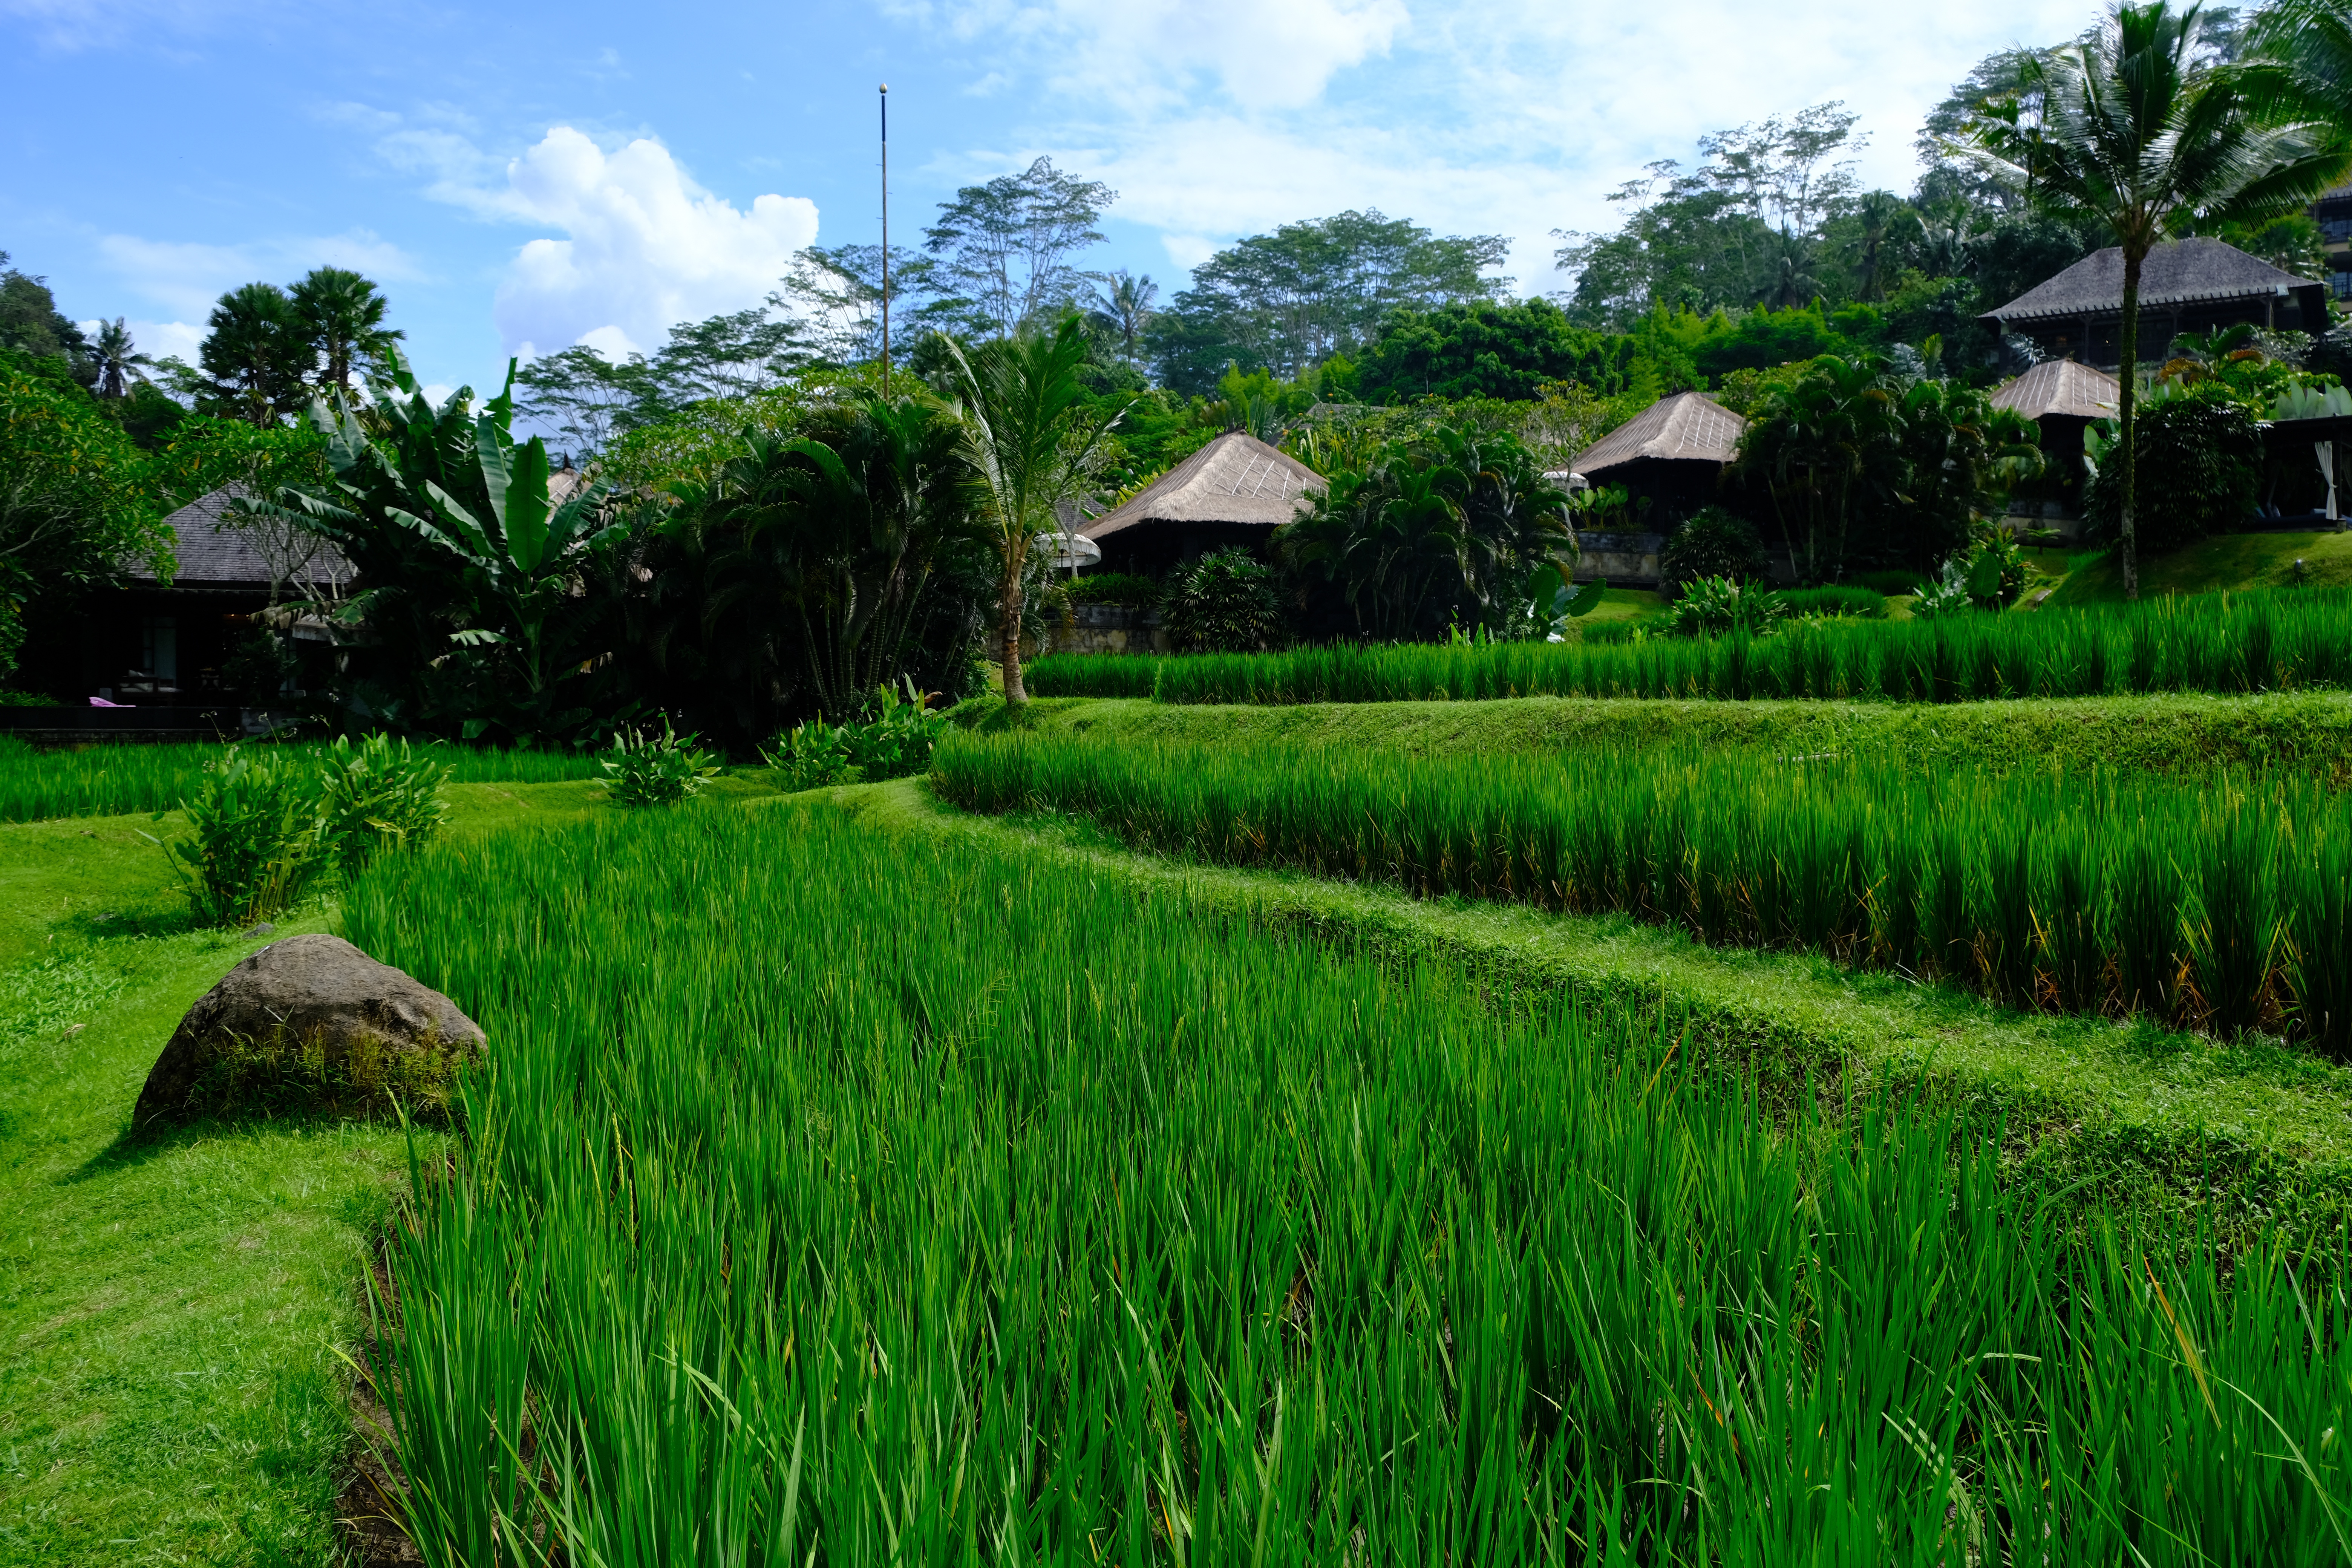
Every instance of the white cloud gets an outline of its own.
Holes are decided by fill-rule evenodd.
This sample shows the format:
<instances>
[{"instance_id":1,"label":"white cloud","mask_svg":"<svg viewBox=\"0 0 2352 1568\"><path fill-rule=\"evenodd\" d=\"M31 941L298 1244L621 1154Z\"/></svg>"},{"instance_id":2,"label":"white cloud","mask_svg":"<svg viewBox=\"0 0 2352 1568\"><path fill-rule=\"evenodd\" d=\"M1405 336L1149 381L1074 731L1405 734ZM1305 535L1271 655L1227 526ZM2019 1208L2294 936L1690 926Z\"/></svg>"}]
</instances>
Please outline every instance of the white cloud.
<instances>
[{"instance_id":1,"label":"white cloud","mask_svg":"<svg viewBox=\"0 0 2352 1568\"><path fill-rule=\"evenodd\" d=\"M159 240L121 234L101 237L98 247L101 258L130 288L181 317L202 320L221 293L250 281L268 280L284 285L316 266L330 265L358 269L380 282L416 280L425 275L419 265L402 248L362 228L338 236L290 237L231 246Z\"/></svg>"},{"instance_id":2,"label":"white cloud","mask_svg":"<svg viewBox=\"0 0 2352 1568\"><path fill-rule=\"evenodd\" d=\"M1403 0L1049 0L1025 5L1015 0L884 0L886 12L961 38L997 36L1044 62L1056 94L1114 94L1167 108L1183 100L1196 83L1212 79L1234 97L1271 107L1297 107L1317 99L1335 72L1384 52L1410 19Z\"/></svg>"},{"instance_id":3,"label":"white cloud","mask_svg":"<svg viewBox=\"0 0 2352 1568\"><path fill-rule=\"evenodd\" d=\"M2053 42L2078 34L2096 7L2091 0L1991 0L1964 8L1890 10L1879 0L1811 0L1798 12L1736 0L1680 0L1617 8L1537 0L885 0L894 13L970 41L972 68L1013 77L1000 100L1049 107L1024 127L989 126L992 144L941 159L935 172L957 181L1017 168L1040 153L1120 191L1114 216L1153 227L1178 265L1196 265L1213 247L1284 222L1370 205L1446 232L1507 233L1521 292L1551 287L1549 229L1612 227L1622 217L1606 195L1657 157L1695 162L1700 134L1838 98L1863 115L1864 181L1908 191L1919 171L1911 142L1923 115L1979 58L2016 42Z\"/></svg>"},{"instance_id":4,"label":"white cloud","mask_svg":"<svg viewBox=\"0 0 2352 1568\"><path fill-rule=\"evenodd\" d=\"M587 342L610 353L658 345L672 324L759 304L788 268L793 252L815 240L817 208L805 198L762 194L744 210L698 184L658 142L641 137L609 152L577 129L559 125L489 180L487 160L457 132L420 127L395 132L378 144L395 163L436 175L426 193L485 218L559 230L565 237L531 238L519 249L499 287L493 315L508 351Z\"/></svg>"}]
</instances>

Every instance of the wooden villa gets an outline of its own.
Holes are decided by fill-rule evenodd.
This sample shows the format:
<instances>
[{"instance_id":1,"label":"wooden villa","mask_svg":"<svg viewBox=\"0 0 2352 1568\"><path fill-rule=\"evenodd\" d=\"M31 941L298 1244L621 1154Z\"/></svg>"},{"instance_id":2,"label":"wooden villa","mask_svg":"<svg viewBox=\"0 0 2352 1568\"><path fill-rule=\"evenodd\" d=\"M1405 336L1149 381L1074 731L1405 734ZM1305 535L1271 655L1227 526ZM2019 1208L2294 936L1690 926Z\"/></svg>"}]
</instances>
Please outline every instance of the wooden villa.
<instances>
[{"instance_id":1,"label":"wooden villa","mask_svg":"<svg viewBox=\"0 0 2352 1568\"><path fill-rule=\"evenodd\" d=\"M2329 328L2326 284L2295 276L2214 238L2195 237L2157 246L2145 259L2140 286L2138 357L2144 362L2162 362L2173 339L2184 332L2208 333L2241 323L2322 333ZM2119 367L2124 267L2120 247L2108 247L2081 260L2026 293L1979 317L2005 338L2013 334L2030 339L2042 359L2069 360L2111 371Z\"/></svg>"}]
</instances>

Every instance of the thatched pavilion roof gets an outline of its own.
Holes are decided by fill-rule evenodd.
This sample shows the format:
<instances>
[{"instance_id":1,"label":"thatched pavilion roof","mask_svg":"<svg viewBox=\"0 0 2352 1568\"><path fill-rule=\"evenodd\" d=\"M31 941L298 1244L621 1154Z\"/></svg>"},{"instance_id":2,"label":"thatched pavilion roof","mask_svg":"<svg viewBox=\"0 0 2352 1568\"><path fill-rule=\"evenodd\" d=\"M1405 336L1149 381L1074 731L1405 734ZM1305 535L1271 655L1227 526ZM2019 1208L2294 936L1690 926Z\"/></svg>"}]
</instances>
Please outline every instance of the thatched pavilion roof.
<instances>
[{"instance_id":1,"label":"thatched pavilion roof","mask_svg":"<svg viewBox=\"0 0 2352 1568\"><path fill-rule=\"evenodd\" d=\"M2053 416L2106 419L2117 414L2120 387L2116 376L2074 361L2048 359L1997 388L1990 399L1995 406L2011 410L2032 420Z\"/></svg>"},{"instance_id":2,"label":"thatched pavilion roof","mask_svg":"<svg viewBox=\"0 0 2352 1568\"><path fill-rule=\"evenodd\" d=\"M1235 430L1218 437L1126 503L1082 525L1076 531L1097 541L1140 524L1156 521L1278 525L1291 521L1306 499L1323 490L1325 480L1304 464L1248 434Z\"/></svg>"},{"instance_id":3,"label":"thatched pavilion roof","mask_svg":"<svg viewBox=\"0 0 2352 1568\"><path fill-rule=\"evenodd\" d=\"M1590 479L1597 473L1643 458L1727 463L1734 458L1746 422L1702 393L1687 392L1666 396L1580 454L1570 468Z\"/></svg>"}]
</instances>

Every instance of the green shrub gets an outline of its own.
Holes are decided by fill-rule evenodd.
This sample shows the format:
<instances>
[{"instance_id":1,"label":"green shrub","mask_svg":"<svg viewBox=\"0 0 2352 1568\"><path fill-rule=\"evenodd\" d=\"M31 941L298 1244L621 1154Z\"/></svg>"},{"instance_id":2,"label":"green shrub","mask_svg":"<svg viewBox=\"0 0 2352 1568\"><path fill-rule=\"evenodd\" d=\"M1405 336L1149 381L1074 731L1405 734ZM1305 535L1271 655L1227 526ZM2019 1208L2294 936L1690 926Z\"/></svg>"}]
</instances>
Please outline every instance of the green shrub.
<instances>
[{"instance_id":1,"label":"green shrub","mask_svg":"<svg viewBox=\"0 0 2352 1568\"><path fill-rule=\"evenodd\" d=\"M908 679L901 689L887 686L877 689L870 718L859 722L834 726L819 716L782 732L765 754L781 787L788 793L841 784L878 781L919 774L928 770L933 747L949 722L944 710L929 708L928 696L916 690Z\"/></svg>"},{"instance_id":2,"label":"green shrub","mask_svg":"<svg viewBox=\"0 0 2352 1568\"><path fill-rule=\"evenodd\" d=\"M2153 554L2242 527L2253 511L2264 456L2260 426L2252 412L2217 390L2186 389L2143 405L2135 416L2135 515L2138 548ZM2119 438L2111 423L2102 423L2090 429L2085 451L2096 467L2084 490L2085 541L2107 545L2120 539L2120 510L2114 445Z\"/></svg>"},{"instance_id":3,"label":"green shrub","mask_svg":"<svg viewBox=\"0 0 2352 1568\"><path fill-rule=\"evenodd\" d=\"M205 771L194 795L183 803L191 833L165 847L174 869L187 888L199 923L245 925L277 914L299 897L318 867L325 826L325 805L319 770L305 758L231 745Z\"/></svg>"},{"instance_id":4,"label":"green shrub","mask_svg":"<svg viewBox=\"0 0 2352 1568\"><path fill-rule=\"evenodd\" d=\"M1738 631L1760 636L1789 614L1789 606L1782 595L1728 577L1702 577L1688 583L1681 597L1668 609L1667 628L1682 636L1717 635Z\"/></svg>"},{"instance_id":5,"label":"green shrub","mask_svg":"<svg viewBox=\"0 0 2352 1568\"><path fill-rule=\"evenodd\" d=\"M442 827L447 809L440 790L451 773L449 766L412 752L408 741L396 742L381 733L365 738L355 749L348 737L338 737L320 762L322 808L321 847L346 879L359 874L383 847L420 846Z\"/></svg>"},{"instance_id":6,"label":"green shrub","mask_svg":"<svg viewBox=\"0 0 2352 1568\"><path fill-rule=\"evenodd\" d=\"M1761 580L1768 571L1765 546L1752 524L1719 506L1702 507L1665 541L1660 553L1660 590L1670 596L1684 584L1704 578L1728 578L1741 582Z\"/></svg>"},{"instance_id":7,"label":"green shrub","mask_svg":"<svg viewBox=\"0 0 2352 1568\"><path fill-rule=\"evenodd\" d=\"M1163 585L1155 578L1139 574L1107 573L1081 576L1067 584L1068 596L1073 603L1145 608L1156 607L1163 599Z\"/></svg>"},{"instance_id":8,"label":"green shrub","mask_svg":"<svg viewBox=\"0 0 2352 1568\"><path fill-rule=\"evenodd\" d=\"M1272 569L1243 550L1229 549L1210 553L1171 579L1163 605L1163 624L1173 641L1185 647L1207 651L1244 651L1276 647L1287 639L1285 619Z\"/></svg>"},{"instance_id":9,"label":"green shrub","mask_svg":"<svg viewBox=\"0 0 2352 1568\"><path fill-rule=\"evenodd\" d=\"M711 754L697 748L695 735L677 736L665 717L663 731L657 736L630 727L616 731L612 751L602 763L606 775L606 796L618 804L634 807L679 802L700 791L720 770Z\"/></svg>"}]
</instances>

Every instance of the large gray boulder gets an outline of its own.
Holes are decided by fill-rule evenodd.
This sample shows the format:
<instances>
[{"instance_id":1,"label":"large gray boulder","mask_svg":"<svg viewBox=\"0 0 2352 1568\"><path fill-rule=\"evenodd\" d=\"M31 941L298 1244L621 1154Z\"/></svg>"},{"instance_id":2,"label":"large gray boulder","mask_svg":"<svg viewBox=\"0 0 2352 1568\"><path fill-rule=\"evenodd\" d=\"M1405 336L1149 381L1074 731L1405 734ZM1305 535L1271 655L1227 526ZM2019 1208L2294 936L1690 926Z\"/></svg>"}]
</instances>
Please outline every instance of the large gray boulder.
<instances>
[{"instance_id":1,"label":"large gray boulder","mask_svg":"<svg viewBox=\"0 0 2352 1568\"><path fill-rule=\"evenodd\" d=\"M485 1042L481 1029L446 997L331 935L307 933L274 942L244 960L189 1010L153 1068L137 1102L133 1123L143 1131L206 1116L316 1112L365 1116L388 1111L395 1100L412 1114L436 1120L446 1113L452 1076Z\"/></svg>"}]
</instances>

